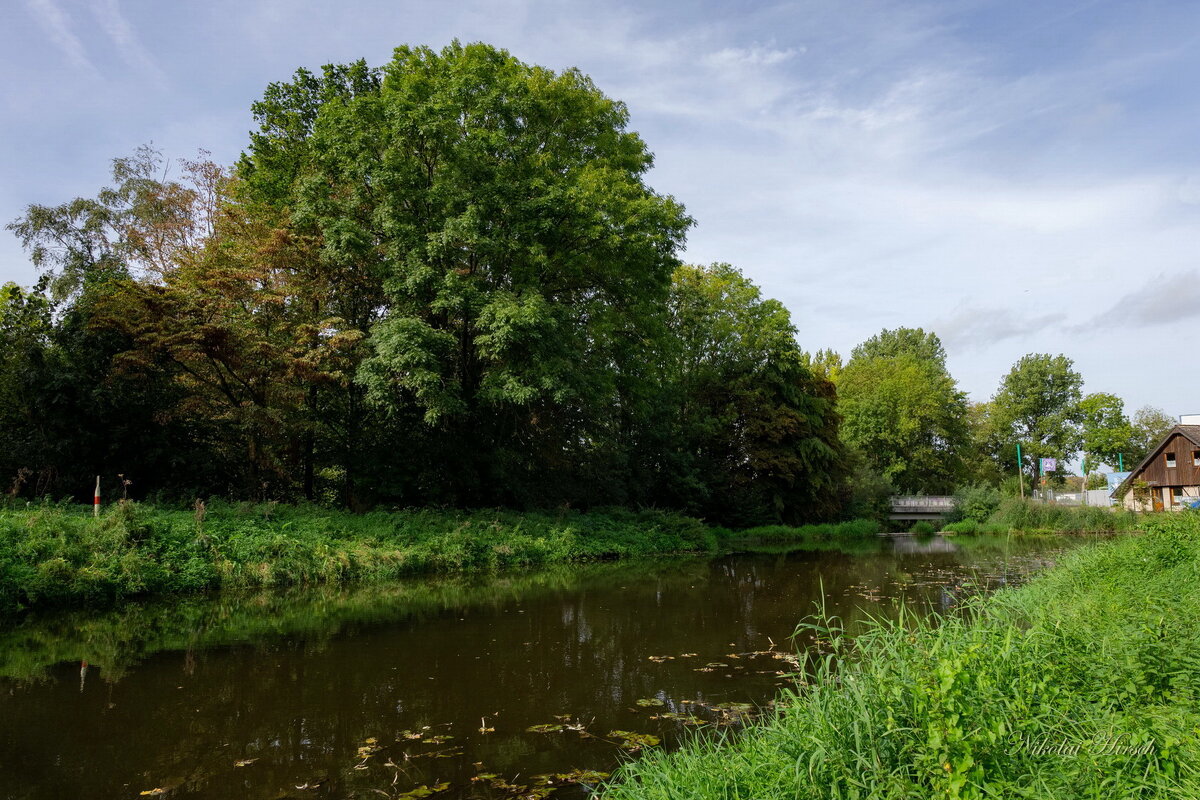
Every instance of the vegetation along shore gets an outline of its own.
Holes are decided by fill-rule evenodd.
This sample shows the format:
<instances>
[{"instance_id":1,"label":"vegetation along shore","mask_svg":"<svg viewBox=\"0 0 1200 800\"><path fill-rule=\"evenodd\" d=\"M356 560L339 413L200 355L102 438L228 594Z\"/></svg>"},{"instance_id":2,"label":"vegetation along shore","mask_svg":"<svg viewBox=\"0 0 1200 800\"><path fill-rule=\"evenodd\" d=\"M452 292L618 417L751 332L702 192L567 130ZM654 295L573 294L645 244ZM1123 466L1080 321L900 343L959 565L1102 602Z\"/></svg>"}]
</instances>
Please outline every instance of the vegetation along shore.
<instances>
[{"instance_id":1,"label":"vegetation along shore","mask_svg":"<svg viewBox=\"0 0 1200 800\"><path fill-rule=\"evenodd\" d=\"M653 752L627 766L604 795L611 800L675 800L683 798L898 798L1071 797L1176 798L1200 796L1200 599L1193 589L1200 574L1200 514L1181 514L1145 520L1146 534L1085 546L1024 587L1002 591L970 606L967 613L928 620L883 621L851 639L830 620L806 629L829 642L825 654L810 656L809 685L786 693L779 714L729 739L699 736L680 752Z\"/></svg>"}]
</instances>

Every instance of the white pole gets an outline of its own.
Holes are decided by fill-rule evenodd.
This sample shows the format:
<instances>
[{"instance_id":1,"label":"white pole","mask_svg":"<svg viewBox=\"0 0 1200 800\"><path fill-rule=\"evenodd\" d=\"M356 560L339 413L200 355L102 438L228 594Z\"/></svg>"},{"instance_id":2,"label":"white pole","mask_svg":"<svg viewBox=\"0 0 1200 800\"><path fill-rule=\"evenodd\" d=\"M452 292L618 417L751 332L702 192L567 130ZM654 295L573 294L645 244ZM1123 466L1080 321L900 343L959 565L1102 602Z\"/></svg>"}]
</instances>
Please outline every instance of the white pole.
<instances>
[{"instance_id":1,"label":"white pole","mask_svg":"<svg viewBox=\"0 0 1200 800\"><path fill-rule=\"evenodd\" d=\"M97 476L96 481L96 485L94 493L94 503L93 507L94 513L94 517L98 517L100 512L101 495L100 484L100 476Z\"/></svg>"}]
</instances>

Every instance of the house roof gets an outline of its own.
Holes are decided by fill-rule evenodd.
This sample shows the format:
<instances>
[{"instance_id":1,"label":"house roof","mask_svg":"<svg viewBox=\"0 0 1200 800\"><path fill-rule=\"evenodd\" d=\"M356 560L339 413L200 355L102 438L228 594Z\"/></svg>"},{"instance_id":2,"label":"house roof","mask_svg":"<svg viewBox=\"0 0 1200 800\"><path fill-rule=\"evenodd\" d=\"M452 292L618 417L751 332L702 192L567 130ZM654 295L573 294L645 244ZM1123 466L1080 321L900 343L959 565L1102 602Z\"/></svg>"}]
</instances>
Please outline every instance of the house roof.
<instances>
[{"instance_id":1,"label":"house roof","mask_svg":"<svg viewBox=\"0 0 1200 800\"><path fill-rule=\"evenodd\" d=\"M1171 438L1177 434L1181 435L1195 445L1200 446L1200 425L1175 425L1166 433L1162 439L1148 454L1129 474L1113 493L1114 494L1121 491L1145 469L1161 452Z\"/></svg>"}]
</instances>

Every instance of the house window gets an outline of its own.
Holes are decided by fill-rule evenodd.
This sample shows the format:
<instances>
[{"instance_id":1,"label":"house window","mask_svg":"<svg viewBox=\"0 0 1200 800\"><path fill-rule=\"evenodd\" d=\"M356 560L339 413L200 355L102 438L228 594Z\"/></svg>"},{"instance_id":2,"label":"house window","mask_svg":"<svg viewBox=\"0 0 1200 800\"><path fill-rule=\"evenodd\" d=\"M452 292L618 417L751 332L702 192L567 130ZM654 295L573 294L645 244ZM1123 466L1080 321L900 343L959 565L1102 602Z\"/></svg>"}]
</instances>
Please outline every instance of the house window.
<instances>
[{"instance_id":1,"label":"house window","mask_svg":"<svg viewBox=\"0 0 1200 800\"><path fill-rule=\"evenodd\" d=\"M1165 457L1166 459L1166 468L1176 468L1176 457L1175 453L1166 453Z\"/></svg>"},{"instance_id":2,"label":"house window","mask_svg":"<svg viewBox=\"0 0 1200 800\"><path fill-rule=\"evenodd\" d=\"M1200 450L1194 450L1193 453L1193 466L1200 466Z\"/></svg>"},{"instance_id":3,"label":"house window","mask_svg":"<svg viewBox=\"0 0 1200 800\"><path fill-rule=\"evenodd\" d=\"M1173 487L1171 491L1172 492L1171 501L1171 505L1178 505L1182 502L1183 491L1182 487Z\"/></svg>"}]
</instances>

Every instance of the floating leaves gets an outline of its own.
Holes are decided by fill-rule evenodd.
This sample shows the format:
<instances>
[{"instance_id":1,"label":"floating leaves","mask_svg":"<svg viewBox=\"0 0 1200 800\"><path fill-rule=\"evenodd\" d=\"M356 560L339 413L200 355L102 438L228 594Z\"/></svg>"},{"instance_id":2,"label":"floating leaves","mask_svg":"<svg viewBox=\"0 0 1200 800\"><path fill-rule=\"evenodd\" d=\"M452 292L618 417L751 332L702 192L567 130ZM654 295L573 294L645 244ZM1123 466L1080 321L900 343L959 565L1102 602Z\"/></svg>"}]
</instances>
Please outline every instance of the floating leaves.
<instances>
[{"instance_id":1,"label":"floating leaves","mask_svg":"<svg viewBox=\"0 0 1200 800\"><path fill-rule=\"evenodd\" d=\"M170 791L168 788L160 787L152 789L138 792L140 796L160 796L166 794Z\"/></svg>"},{"instance_id":2,"label":"floating leaves","mask_svg":"<svg viewBox=\"0 0 1200 800\"><path fill-rule=\"evenodd\" d=\"M613 730L608 733L608 738L617 740L617 743L623 748L630 751L638 751L644 747L655 746L659 744L661 740L657 737L649 734L642 734L634 732L618 730Z\"/></svg>"},{"instance_id":3,"label":"floating leaves","mask_svg":"<svg viewBox=\"0 0 1200 800\"><path fill-rule=\"evenodd\" d=\"M239 760L234 762L233 767L243 767L248 766L254 763L260 759L258 758L251 758L249 759L245 759Z\"/></svg>"},{"instance_id":4,"label":"floating leaves","mask_svg":"<svg viewBox=\"0 0 1200 800\"><path fill-rule=\"evenodd\" d=\"M558 773L553 776L556 781L565 784L580 784L597 783L609 777L611 773L593 770L576 769L566 773Z\"/></svg>"},{"instance_id":5,"label":"floating leaves","mask_svg":"<svg viewBox=\"0 0 1200 800\"><path fill-rule=\"evenodd\" d=\"M409 791L396 795L397 800L406 799L404 800L429 797L431 795L446 791L450 786L450 782L443 782L432 786L426 785L421 785Z\"/></svg>"},{"instance_id":6,"label":"floating leaves","mask_svg":"<svg viewBox=\"0 0 1200 800\"><path fill-rule=\"evenodd\" d=\"M495 790L523 800L540 800L549 796L559 787L571 785L596 783L608 777L610 773L591 770L576 769L566 773L541 774L532 776L527 784L510 782L497 773L482 773L472 778L472 782L483 784Z\"/></svg>"},{"instance_id":7,"label":"floating leaves","mask_svg":"<svg viewBox=\"0 0 1200 800\"><path fill-rule=\"evenodd\" d=\"M665 705L664 701L658 698L644 698L636 700L636 705L643 707L661 707Z\"/></svg>"},{"instance_id":8,"label":"floating leaves","mask_svg":"<svg viewBox=\"0 0 1200 800\"><path fill-rule=\"evenodd\" d=\"M659 719L683 722L684 724L698 726L706 724L707 720L693 715L674 712L663 712L650 717L652 719L659 720Z\"/></svg>"},{"instance_id":9,"label":"floating leaves","mask_svg":"<svg viewBox=\"0 0 1200 800\"><path fill-rule=\"evenodd\" d=\"M547 733L560 732L564 730L564 725L560 723L545 723L527 727L525 732L536 733Z\"/></svg>"}]
</instances>

